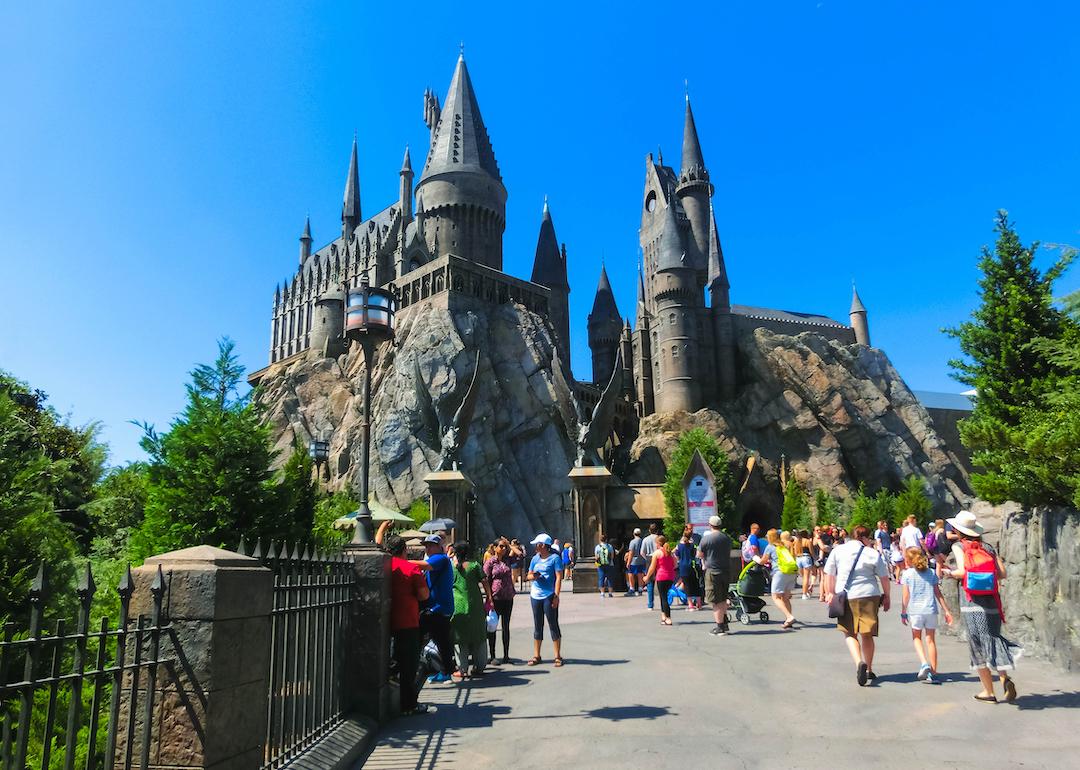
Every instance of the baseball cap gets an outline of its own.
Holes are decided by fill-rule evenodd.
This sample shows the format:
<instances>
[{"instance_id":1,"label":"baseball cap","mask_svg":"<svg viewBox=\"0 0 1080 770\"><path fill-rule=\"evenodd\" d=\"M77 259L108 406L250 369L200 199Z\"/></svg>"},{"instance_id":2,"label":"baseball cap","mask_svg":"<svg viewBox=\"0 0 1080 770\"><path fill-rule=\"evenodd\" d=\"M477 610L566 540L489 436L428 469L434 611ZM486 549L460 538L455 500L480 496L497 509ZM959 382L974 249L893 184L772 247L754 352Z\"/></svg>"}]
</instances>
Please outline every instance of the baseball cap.
<instances>
[{"instance_id":1,"label":"baseball cap","mask_svg":"<svg viewBox=\"0 0 1080 770\"><path fill-rule=\"evenodd\" d=\"M720 517L714 515L710 517L709 522L710 526L715 527L720 527L722 523Z\"/></svg>"},{"instance_id":2,"label":"baseball cap","mask_svg":"<svg viewBox=\"0 0 1080 770\"><path fill-rule=\"evenodd\" d=\"M641 534L641 530L640 528L636 528L633 530L633 534L636 536Z\"/></svg>"},{"instance_id":3,"label":"baseball cap","mask_svg":"<svg viewBox=\"0 0 1080 770\"><path fill-rule=\"evenodd\" d=\"M544 544L549 546L553 544L552 538L548 535L544 533L539 533L530 543L534 545L540 544Z\"/></svg>"},{"instance_id":4,"label":"baseball cap","mask_svg":"<svg viewBox=\"0 0 1080 770\"><path fill-rule=\"evenodd\" d=\"M424 538L423 543L425 544L430 543L437 544L441 545L443 539L437 534L431 534Z\"/></svg>"}]
</instances>

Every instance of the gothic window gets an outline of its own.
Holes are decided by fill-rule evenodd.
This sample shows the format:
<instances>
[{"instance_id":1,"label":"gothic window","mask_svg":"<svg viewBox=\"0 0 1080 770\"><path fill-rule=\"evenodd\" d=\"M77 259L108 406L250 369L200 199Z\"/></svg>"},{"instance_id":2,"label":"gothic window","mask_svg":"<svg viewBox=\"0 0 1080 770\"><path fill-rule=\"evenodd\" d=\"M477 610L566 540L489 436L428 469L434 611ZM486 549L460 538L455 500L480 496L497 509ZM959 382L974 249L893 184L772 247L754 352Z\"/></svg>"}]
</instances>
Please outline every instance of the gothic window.
<instances>
[{"instance_id":1,"label":"gothic window","mask_svg":"<svg viewBox=\"0 0 1080 770\"><path fill-rule=\"evenodd\" d=\"M678 358L679 356L679 349L677 345L676 346L672 346L671 355L672 353L672 358L673 360Z\"/></svg>"},{"instance_id":2,"label":"gothic window","mask_svg":"<svg viewBox=\"0 0 1080 770\"><path fill-rule=\"evenodd\" d=\"M652 189L649 193L646 200L646 210L651 213L655 211L657 203L657 198L656 191Z\"/></svg>"},{"instance_id":3,"label":"gothic window","mask_svg":"<svg viewBox=\"0 0 1080 770\"><path fill-rule=\"evenodd\" d=\"M676 322L676 318L674 313L669 313L669 317L668 320L670 325L674 326Z\"/></svg>"}]
</instances>

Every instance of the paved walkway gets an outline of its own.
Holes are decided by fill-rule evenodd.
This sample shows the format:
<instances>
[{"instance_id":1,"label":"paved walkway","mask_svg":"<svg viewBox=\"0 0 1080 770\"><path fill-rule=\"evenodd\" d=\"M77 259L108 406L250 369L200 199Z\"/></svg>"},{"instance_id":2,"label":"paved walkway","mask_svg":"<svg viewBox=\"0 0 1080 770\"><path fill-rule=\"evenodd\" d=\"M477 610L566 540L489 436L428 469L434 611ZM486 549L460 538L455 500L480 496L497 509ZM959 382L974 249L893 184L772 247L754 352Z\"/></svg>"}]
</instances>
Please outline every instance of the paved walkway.
<instances>
[{"instance_id":1,"label":"paved walkway","mask_svg":"<svg viewBox=\"0 0 1080 770\"><path fill-rule=\"evenodd\" d=\"M394 720L383 729L377 747L364 765L368 770L425 770L435 768L669 767L810 768L850 767L1059 768L1074 765L1080 752L1080 676L1061 674L1041 662L1023 658L1015 678L1021 695L1014 704L987 705L971 700L979 685L967 670L967 644L943 638L940 650L945 684L934 686L914 681L916 657L896 611L884 615L875 666L878 684L859 689L846 648L819 601L794 600L796 615L805 622L793 632L782 631L770 605L771 623L735 627L736 634L723 638L710 637L711 613L674 611L675 627L661 627L657 613L644 610L644 599L565 594L561 616L566 667L523 665L531 653L531 622L527 595L517 597L510 652L522 662L463 684L427 685L420 700L438 707L435 714ZM964 734L979 736L972 746L957 740ZM550 661L550 642L543 651Z\"/></svg>"}]
</instances>

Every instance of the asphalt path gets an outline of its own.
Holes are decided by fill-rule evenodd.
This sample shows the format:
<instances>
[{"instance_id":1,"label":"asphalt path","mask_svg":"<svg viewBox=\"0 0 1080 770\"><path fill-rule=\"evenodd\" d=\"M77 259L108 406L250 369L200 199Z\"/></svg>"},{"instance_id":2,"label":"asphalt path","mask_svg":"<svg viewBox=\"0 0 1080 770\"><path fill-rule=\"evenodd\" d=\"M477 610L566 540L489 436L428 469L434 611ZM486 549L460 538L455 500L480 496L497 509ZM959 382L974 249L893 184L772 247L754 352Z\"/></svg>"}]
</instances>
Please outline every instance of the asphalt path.
<instances>
[{"instance_id":1,"label":"asphalt path","mask_svg":"<svg viewBox=\"0 0 1080 770\"><path fill-rule=\"evenodd\" d=\"M879 676L875 685L859 688L841 635L818 601L793 601L800 624L792 631L780 630L781 613L769 604L770 622L734 626L731 636L710 637L711 613L674 610L672 628L660 625L658 612L647 612L643 598L564 594L561 612L565 666L557 669L550 664L550 642L544 644L545 663L531 668L523 663L531 654L531 617L527 595L520 594L515 605L511 653L518 661L472 681L425 686L420 701L434 706L433 714L399 718L386 725L364 767L373 770L423 770L430 768L678 767L683 768L823 768L844 767L1047 768L1080 767L1080 675L1064 675L1041 661L1022 658L1014 675L1020 697L1012 704L985 704L972 700L979 687L968 667L967 645L952 638L940 639L942 685L928 685L915 680L917 664L908 629L900 625L898 609L884 614L874 667Z\"/></svg>"}]
</instances>

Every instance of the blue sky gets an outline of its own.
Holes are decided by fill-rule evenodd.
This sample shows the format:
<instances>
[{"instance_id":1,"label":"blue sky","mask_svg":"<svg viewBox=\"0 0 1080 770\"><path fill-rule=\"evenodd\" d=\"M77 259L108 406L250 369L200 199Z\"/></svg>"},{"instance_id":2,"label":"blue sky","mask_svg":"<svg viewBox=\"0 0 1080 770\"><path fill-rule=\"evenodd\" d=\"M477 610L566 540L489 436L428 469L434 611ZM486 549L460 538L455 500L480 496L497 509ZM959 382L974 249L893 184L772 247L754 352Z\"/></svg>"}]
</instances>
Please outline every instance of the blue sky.
<instances>
[{"instance_id":1,"label":"blue sky","mask_svg":"<svg viewBox=\"0 0 1080 770\"><path fill-rule=\"evenodd\" d=\"M316 247L336 233L352 132L359 134L361 195L369 215L393 202L405 143L422 159L427 135L420 110L425 86L445 94L461 40L509 195L505 248L507 272L528 278L545 194L569 253L574 371L589 377L585 322L604 258L623 314L632 314L644 156L659 146L676 166L681 142L684 79L688 79L704 153L716 188L714 203L736 303L817 312L846 320L852 278L869 310L871 333L913 388L957 391L945 363L957 350L938 330L962 321L975 305L978 249L990 241L994 210L1007 207L1027 242L1080 244L1079 62L1074 49L1080 11L1074 3L788 1L703 3L691 18L673 9L694 4L562 3L21 3L0 9L0 221L3 298L0 308L0 366L50 393L53 404L77 422L101 420L116 463L139 457L137 419L165 426L183 405L185 376L195 363L213 359L217 337L231 335L249 371L266 365L273 284L292 273L305 212L310 212ZM1061 293L1080 287L1079 267L1061 281Z\"/></svg>"}]
</instances>

